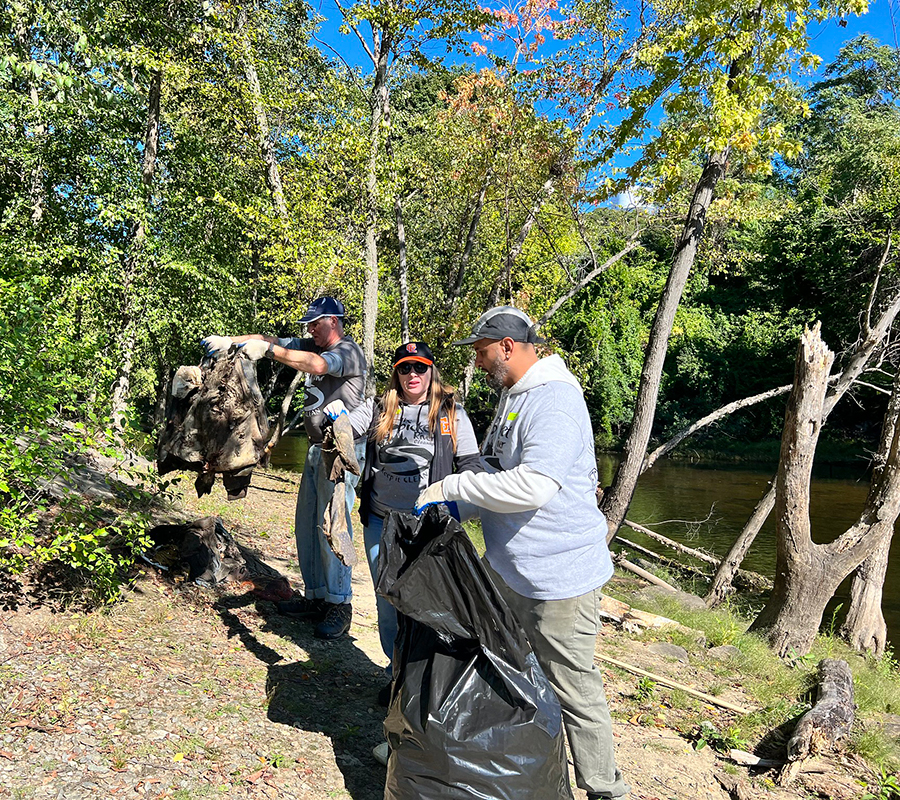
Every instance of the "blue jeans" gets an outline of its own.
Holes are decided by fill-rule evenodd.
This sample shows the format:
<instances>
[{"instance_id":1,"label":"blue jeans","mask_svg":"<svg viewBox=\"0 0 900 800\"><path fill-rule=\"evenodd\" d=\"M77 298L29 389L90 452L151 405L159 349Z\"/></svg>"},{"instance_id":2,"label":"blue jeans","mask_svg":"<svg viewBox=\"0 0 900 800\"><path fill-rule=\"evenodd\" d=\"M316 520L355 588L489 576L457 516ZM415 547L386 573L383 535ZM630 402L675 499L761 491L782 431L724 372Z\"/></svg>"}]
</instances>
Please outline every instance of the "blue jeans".
<instances>
[{"instance_id":1,"label":"blue jeans","mask_svg":"<svg viewBox=\"0 0 900 800\"><path fill-rule=\"evenodd\" d=\"M351 584L351 568L346 566L335 556L322 531L326 508L334 492L334 484L329 480L323 465L321 445L316 444L309 447L299 490L295 515L295 533L300 571L304 584L304 594L309 599L321 599L336 604L349 603L352 595ZM346 521L351 537L353 532L351 514L355 500L355 488L359 480L358 476L345 472L344 480L346 487ZM365 451L365 442L356 445L355 452L362 468Z\"/></svg>"},{"instance_id":2,"label":"blue jeans","mask_svg":"<svg viewBox=\"0 0 900 800\"><path fill-rule=\"evenodd\" d=\"M384 653L392 663L394 644L397 634L398 626L396 609L385 599L376 595L377 620L381 645ZM377 577L377 570L384 520L369 512L368 525L364 527L364 542L371 575L374 584Z\"/></svg>"}]
</instances>

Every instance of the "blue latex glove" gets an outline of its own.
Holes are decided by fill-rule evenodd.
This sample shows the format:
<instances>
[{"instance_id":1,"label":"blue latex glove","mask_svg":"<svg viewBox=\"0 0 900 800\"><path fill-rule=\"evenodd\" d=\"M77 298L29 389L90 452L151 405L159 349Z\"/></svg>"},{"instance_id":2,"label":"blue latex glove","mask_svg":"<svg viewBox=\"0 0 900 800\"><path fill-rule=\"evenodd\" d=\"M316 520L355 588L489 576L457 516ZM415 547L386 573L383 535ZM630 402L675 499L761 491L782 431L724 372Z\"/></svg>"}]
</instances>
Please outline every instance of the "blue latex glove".
<instances>
[{"instance_id":1,"label":"blue latex glove","mask_svg":"<svg viewBox=\"0 0 900 800\"><path fill-rule=\"evenodd\" d=\"M217 358L227 353L233 345L233 341L230 337L214 335L210 335L201 339L201 344L205 350L205 356L213 358Z\"/></svg>"},{"instance_id":2,"label":"blue latex glove","mask_svg":"<svg viewBox=\"0 0 900 800\"><path fill-rule=\"evenodd\" d=\"M443 505L449 514L459 521L460 517L458 507L456 501L448 501L443 494L442 480L430 485L420 492L415 504L414 513L419 516L427 507L435 505Z\"/></svg>"},{"instance_id":3,"label":"blue latex glove","mask_svg":"<svg viewBox=\"0 0 900 800\"><path fill-rule=\"evenodd\" d=\"M342 400L337 399L325 405L321 411L332 420L336 420L341 414L348 414L346 407Z\"/></svg>"}]
</instances>

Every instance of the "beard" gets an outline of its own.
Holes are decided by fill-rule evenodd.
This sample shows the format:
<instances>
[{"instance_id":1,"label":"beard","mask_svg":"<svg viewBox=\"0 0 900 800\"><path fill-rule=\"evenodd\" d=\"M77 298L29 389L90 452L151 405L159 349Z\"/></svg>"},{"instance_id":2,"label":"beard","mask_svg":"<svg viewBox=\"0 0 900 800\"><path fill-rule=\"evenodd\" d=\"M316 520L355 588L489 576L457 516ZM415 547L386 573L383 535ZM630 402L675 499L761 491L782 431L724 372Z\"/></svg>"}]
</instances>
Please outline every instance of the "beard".
<instances>
[{"instance_id":1,"label":"beard","mask_svg":"<svg viewBox=\"0 0 900 800\"><path fill-rule=\"evenodd\" d=\"M509 365L504 361L498 359L492 363L486 373L486 382L490 388L498 392L505 388L505 381L509 371Z\"/></svg>"}]
</instances>

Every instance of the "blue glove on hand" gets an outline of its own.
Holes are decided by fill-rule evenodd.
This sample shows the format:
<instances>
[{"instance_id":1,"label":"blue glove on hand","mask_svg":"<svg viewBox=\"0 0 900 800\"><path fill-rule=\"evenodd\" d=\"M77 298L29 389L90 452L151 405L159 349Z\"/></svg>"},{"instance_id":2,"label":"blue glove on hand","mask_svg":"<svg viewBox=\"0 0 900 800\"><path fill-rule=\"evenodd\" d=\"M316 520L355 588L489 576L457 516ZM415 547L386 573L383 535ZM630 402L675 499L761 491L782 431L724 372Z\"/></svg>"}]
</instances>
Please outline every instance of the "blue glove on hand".
<instances>
[{"instance_id":1,"label":"blue glove on hand","mask_svg":"<svg viewBox=\"0 0 900 800\"><path fill-rule=\"evenodd\" d=\"M233 340L229 337L223 336L211 335L201 339L201 344L205 349L205 356L212 358L218 358L227 353L233 345Z\"/></svg>"},{"instance_id":2,"label":"blue glove on hand","mask_svg":"<svg viewBox=\"0 0 900 800\"><path fill-rule=\"evenodd\" d=\"M434 505L444 505L450 515L459 521L460 517L457 505L455 501L448 501L443 494L442 480L430 485L420 492L415 504L414 513L419 516L427 507Z\"/></svg>"},{"instance_id":3,"label":"blue glove on hand","mask_svg":"<svg viewBox=\"0 0 900 800\"><path fill-rule=\"evenodd\" d=\"M238 353L243 355L251 361L256 361L265 357L271 345L267 341L259 339L251 339L237 345Z\"/></svg>"},{"instance_id":4,"label":"blue glove on hand","mask_svg":"<svg viewBox=\"0 0 900 800\"><path fill-rule=\"evenodd\" d=\"M346 414L348 413L345 405L342 400L337 399L325 405L321 411L332 420L336 420L341 414Z\"/></svg>"}]
</instances>

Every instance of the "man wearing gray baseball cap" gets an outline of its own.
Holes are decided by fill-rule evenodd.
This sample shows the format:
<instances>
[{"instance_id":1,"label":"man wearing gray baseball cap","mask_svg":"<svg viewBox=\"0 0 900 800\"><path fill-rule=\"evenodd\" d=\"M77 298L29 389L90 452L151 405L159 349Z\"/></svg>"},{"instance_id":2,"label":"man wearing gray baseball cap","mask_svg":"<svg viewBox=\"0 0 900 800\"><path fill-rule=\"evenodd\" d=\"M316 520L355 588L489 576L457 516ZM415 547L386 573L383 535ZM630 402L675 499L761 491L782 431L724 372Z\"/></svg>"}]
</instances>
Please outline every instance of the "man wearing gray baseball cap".
<instances>
[{"instance_id":1,"label":"man wearing gray baseball cap","mask_svg":"<svg viewBox=\"0 0 900 800\"><path fill-rule=\"evenodd\" d=\"M529 316L511 306L489 309L474 323L471 335L454 344L473 346L476 366L486 373L489 385L501 392L497 411L480 448L484 473L457 473L427 487L418 498L417 511L430 504L456 502L462 512L477 506L486 545L485 561L498 588L524 628L543 670L557 693L574 762L576 781L591 800L625 797L629 790L615 764L611 721L600 672L593 660L599 624L600 591L614 570L606 542L607 524L596 503L597 470L593 434L581 386L557 354L539 359L534 344L542 342Z\"/></svg>"}]
</instances>

